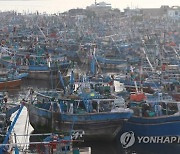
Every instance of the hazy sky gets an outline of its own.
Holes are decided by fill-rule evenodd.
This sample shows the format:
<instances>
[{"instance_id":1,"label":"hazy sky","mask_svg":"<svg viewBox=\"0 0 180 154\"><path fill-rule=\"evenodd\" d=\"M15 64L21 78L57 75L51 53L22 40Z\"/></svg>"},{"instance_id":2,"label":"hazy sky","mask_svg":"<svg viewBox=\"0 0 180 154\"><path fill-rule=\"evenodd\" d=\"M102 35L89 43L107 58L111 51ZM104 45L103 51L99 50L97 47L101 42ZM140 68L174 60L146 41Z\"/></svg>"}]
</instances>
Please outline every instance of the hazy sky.
<instances>
[{"instance_id":1,"label":"hazy sky","mask_svg":"<svg viewBox=\"0 0 180 154\"><path fill-rule=\"evenodd\" d=\"M33 11L38 10L42 12L42 11L46 11L51 13L58 12L62 12L68 10L72 8L84 8L94 3L95 1L96 0L33 0L23 0L19 1L13 0L10 1L6 0L0 0L0 10L15 10L19 11L26 10ZM104 2L112 4L113 9L114 8L118 8L122 10L128 6L132 8L144 8L142 7L149 8L154 8L152 7L158 8L162 5L167 5L172 6L176 5L180 6L180 0L104 0L104 1ZM98 0L97 1L98 2L102 2L103 0Z\"/></svg>"}]
</instances>

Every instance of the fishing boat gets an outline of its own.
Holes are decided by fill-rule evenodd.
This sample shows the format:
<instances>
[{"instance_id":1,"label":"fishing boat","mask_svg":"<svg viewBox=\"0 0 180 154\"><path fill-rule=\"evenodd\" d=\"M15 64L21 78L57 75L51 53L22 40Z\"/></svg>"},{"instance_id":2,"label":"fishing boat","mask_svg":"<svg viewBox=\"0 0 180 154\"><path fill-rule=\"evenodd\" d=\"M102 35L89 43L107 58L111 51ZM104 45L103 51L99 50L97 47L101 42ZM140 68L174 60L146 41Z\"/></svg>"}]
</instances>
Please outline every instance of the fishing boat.
<instances>
[{"instance_id":1,"label":"fishing boat","mask_svg":"<svg viewBox=\"0 0 180 154\"><path fill-rule=\"evenodd\" d=\"M6 79L8 78L2 79L1 77L0 84L0 88L1 90L15 88L15 87L19 87L21 84L21 79Z\"/></svg>"},{"instance_id":2,"label":"fishing boat","mask_svg":"<svg viewBox=\"0 0 180 154\"><path fill-rule=\"evenodd\" d=\"M136 87L142 87L143 91L147 93L153 94L155 92L154 83L152 82L143 82L143 83L139 81L136 81L136 85L134 81L134 80L129 79L125 77L117 78L119 77L115 78L115 80L120 82L121 84L122 82L127 91L131 92L135 92L136 91Z\"/></svg>"},{"instance_id":3,"label":"fishing boat","mask_svg":"<svg viewBox=\"0 0 180 154\"><path fill-rule=\"evenodd\" d=\"M22 79L27 77L28 75L28 73L18 73L16 70L15 72L9 71L9 72L6 76L0 77L0 90L5 90L13 88L18 87L21 85L21 81Z\"/></svg>"},{"instance_id":4,"label":"fishing boat","mask_svg":"<svg viewBox=\"0 0 180 154\"><path fill-rule=\"evenodd\" d=\"M122 67L126 64L127 61L119 58L120 57L110 56L112 55L104 56L97 55L96 58L97 58L97 62L98 62L100 66L101 64L101 68L105 68L110 69L114 68L113 69L117 68Z\"/></svg>"},{"instance_id":5,"label":"fishing boat","mask_svg":"<svg viewBox=\"0 0 180 154\"><path fill-rule=\"evenodd\" d=\"M124 130L121 132L133 131L136 136L179 136L180 134L180 129L179 131L180 123L180 115L179 104L180 102L174 101L169 95L160 93L152 95L150 94L146 95L143 93L135 93L130 96L131 100L128 105L134 112L133 116L127 121L122 130Z\"/></svg>"},{"instance_id":6,"label":"fishing boat","mask_svg":"<svg viewBox=\"0 0 180 154\"><path fill-rule=\"evenodd\" d=\"M34 129L41 132L44 131L48 132L53 129L58 132L71 130L73 125L73 129L77 130L82 129L85 133L82 139L89 140L114 140L121 129L125 121L129 119L133 113L131 109L124 108L124 102L120 98L113 96L107 95L109 96L104 96L95 91L89 83L81 83L76 89L76 91L71 91L67 95L65 91L63 95L62 93L54 91L50 92L36 92L36 101L33 101L26 104L29 114L30 123Z\"/></svg>"},{"instance_id":7,"label":"fishing boat","mask_svg":"<svg viewBox=\"0 0 180 154\"><path fill-rule=\"evenodd\" d=\"M52 78L54 79L58 77L58 71L60 71L63 73L62 74L66 75L67 72L69 67L70 67L70 61L65 57L67 56L59 54L53 55L46 53L40 49L39 48L37 49L41 51L37 51L37 53L25 52L15 52L11 51L7 48L3 48L4 51L6 51L6 54L2 55L0 60L1 64L2 64L6 67L12 66L18 68L18 70L22 73L29 73L28 78L39 79L44 79L46 80Z\"/></svg>"},{"instance_id":8,"label":"fishing boat","mask_svg":"<svg viewBox=\"0 0 180 154\"><path fill-rule=\"evenodd\" d=\"M119 82L123 84L127 91L132 92L134 92L138 90L138 88L141 88L144 92L152 94L157 90L160 86L159 82L157 82L150 80L150 81L146 78L142 76L142 74L139 76L135 75L134 71L133 70L132 65L131 67L131 72L130 74L126 73L126 75L124 75L116 76L114 80Z\"/></svg>"}]
</instances>

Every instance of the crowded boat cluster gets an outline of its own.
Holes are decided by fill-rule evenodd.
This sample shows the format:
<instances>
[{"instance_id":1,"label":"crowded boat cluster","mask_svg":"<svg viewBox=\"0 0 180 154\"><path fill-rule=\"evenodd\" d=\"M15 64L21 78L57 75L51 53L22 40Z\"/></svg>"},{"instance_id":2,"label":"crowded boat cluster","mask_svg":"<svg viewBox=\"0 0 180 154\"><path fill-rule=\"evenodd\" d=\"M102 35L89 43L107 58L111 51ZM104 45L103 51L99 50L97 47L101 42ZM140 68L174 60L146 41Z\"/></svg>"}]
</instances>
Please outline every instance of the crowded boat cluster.
<instances>
[{"instance_id":1,"label":"crowded boat cluster","mask_svg":"<svg viewBox=\"0 0 180 154\"><path fill-rule=\"evenodd\" d=\"M6 12L0 12L0 61L1 67L0 88L1 92L21 86L21 80L27 79L44 80L50 83L52 88L48 90L34 90L33 88L27 89L27 96L10 112L8 109L9 104L4 96L2 96L1 111L1 121L0 125L3 129L4 135L4 118L7 118L9 129L6 126L6 137L2 136L2 144L0 150L5 150L4 146L8 144L11 133L15 123L24 105L27 109L30 123L36 132L41 133L53 133L48 137L43 140L46 152L54 150L65 152L72 150L71 144L76 141L80 137L83 141L96 140L101 140L112 141L118 139L121 134L128 131L133 131L136 135L143 136L176 136L180 135L180 38L180 7L173 7L163 6L157 9L132 9L128 8L121 12L117 9L112 9L111 6L102 2L88 7L85 9L72 9L64 13L52 14L42 14L38 12L30 14L23 13L18 13L14 11ZM10 124L9 115L18 110L18 113L14 121ZM13 144L13 148L18 152L18 144Z\"/></svg>"}]
</instances>

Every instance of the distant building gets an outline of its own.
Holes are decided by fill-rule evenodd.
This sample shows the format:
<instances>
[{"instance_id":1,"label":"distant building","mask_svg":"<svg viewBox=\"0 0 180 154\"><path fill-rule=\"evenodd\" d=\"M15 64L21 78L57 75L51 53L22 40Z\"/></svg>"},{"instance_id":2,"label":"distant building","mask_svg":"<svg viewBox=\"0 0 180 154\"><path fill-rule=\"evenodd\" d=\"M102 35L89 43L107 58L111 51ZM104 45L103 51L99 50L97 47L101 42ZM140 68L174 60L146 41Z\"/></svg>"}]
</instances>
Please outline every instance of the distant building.
<instances>
[{"instance_id":1,"label":"distant building","mask_svg":"<svg viewBox=\"0 0 180 154\"><path fill-rule=\"evenodd\" d=\"M89 10L93 11L97 13L102 13L108 11L110 11L112 9L111 4L108 4L104 2L97 3L95 2L96 3L89 6L85 8L88 10Z\"/></svg>"},{"instance_id":2,"label":"distant building","mask_svg":"<svg viewBox=\"0 0 180 154\"><path fill-rule=\"evenodd\" d=\"M128 8L124 9L125 16L126 15L130 16L137 15L143 15L145 17L149 17L153 18L156 17L154 18L158 17L162 17L167 15L167 12L169 8L169 6L162 6L159 8L145 8L137 9L139 8L135 9L132 9Z\"/></svg>"},{"instance_id":3,"label":"distant building","mask_svg":"<svg viewBox=\"0 0 180 154\"><path fill-rule=\"evenodd\" d=\"M83 15L85 11L86 10L78 8L76 9L70 9L68 12L68 14L76 16L74 15Z\"/></svg>"},{"instance_id":4,"label":"distant building","mask_svg":"<svg viewBox=\"0 0 180 154\"><path fill-rule=\"evenodd\" d=\"M180 18L180 6L173 6L173 7L169 9L167 13L168 17L169 17L175 20L179 20Z\"/></svg>"},{"instance_id":5,"label":"distant building","mask_svg":"<svg viewBox=\"0 0 180 154\"><path fill-rule=\"evenodd\" d=\"M146 8L140 9L143 16L156 17L161 17L166 16L167 12L169 8L169 6L162 6L159 8Z\"/></svg>"}]
</instances>

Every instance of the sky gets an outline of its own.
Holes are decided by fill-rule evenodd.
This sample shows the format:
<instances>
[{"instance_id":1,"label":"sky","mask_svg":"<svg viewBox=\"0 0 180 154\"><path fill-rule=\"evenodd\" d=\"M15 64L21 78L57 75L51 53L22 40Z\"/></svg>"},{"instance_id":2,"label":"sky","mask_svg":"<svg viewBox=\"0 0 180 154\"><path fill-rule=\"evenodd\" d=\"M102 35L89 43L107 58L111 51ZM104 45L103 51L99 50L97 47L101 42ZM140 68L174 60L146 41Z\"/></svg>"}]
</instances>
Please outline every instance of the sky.
<instances>
[{"instance_id":1,"label":"sky","mask_svg":"<svg viewBox=\"0 0 180 154\"><path fill-rule=\"evenodd\" d=\"M21 12L24 10L24 11L28 11L27 10L31 12L38 10L40 12L45 12L45 11L49 13L63 12L73 8L85 8L95 2L95 0L17 0L0 0L0 9L1 11L8 10L15 10ZM180 0L97 0L97 2L101 2L103 1L112 5L113 8L119 8L122 12L123 10L123 9L127 7L134 8L159 8L161 5L178 6L176 5L180 6Z\"/></svg>"}]
</instances>

